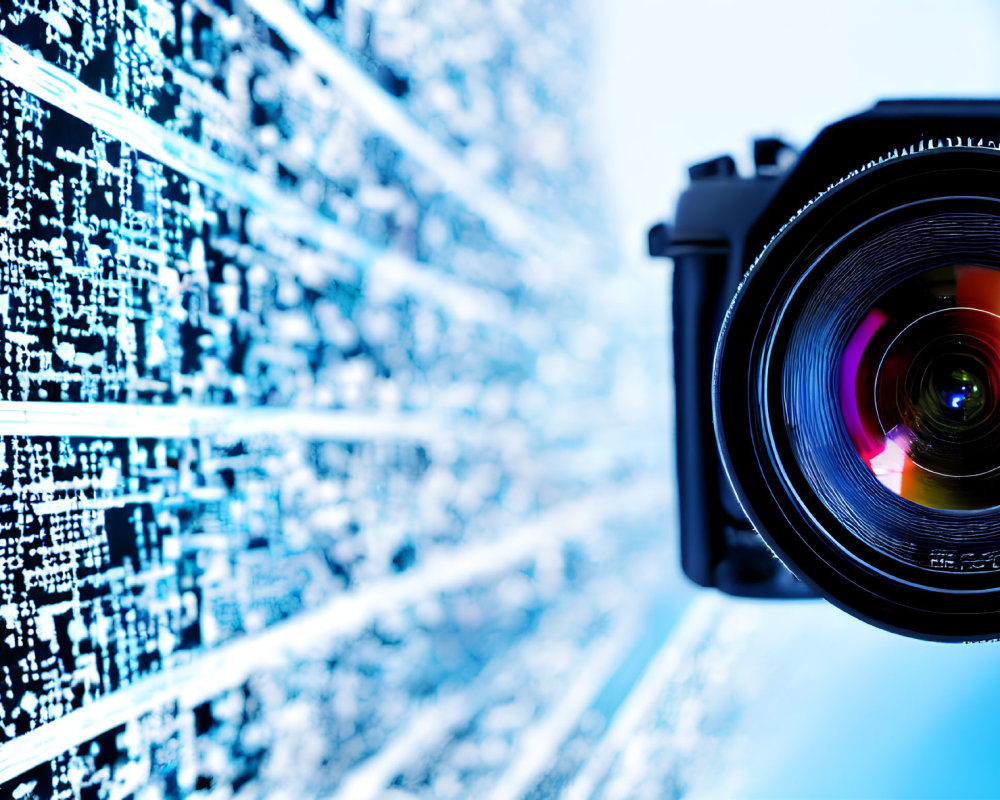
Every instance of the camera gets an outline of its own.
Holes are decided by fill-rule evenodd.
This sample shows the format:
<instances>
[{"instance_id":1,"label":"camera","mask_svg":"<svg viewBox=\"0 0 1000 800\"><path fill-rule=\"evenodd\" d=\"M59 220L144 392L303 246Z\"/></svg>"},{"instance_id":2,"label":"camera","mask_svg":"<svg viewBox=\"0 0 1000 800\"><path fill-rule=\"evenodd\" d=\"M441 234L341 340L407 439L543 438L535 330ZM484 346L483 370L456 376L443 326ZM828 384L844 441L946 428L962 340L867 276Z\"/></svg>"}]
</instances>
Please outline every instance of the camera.
<instances>
[{"instance_id":1,"label":"camera","mask_svg":"<svg viewBox=\"0 0 1000 800\"><path fill-rule=\"evenodd\" d=\"M897 633L944 642L1000 638L1000 100L889 100L828 126L799 155L778 138L760 139L754 143L754 175L739 175L733 157L724 156L694 165L671 224L656 224L649 232L649 253L673 259L673 343L681 566L693 582L738 596L784 598L823 597L862 620Z\"/></svg>"}]
</instances>

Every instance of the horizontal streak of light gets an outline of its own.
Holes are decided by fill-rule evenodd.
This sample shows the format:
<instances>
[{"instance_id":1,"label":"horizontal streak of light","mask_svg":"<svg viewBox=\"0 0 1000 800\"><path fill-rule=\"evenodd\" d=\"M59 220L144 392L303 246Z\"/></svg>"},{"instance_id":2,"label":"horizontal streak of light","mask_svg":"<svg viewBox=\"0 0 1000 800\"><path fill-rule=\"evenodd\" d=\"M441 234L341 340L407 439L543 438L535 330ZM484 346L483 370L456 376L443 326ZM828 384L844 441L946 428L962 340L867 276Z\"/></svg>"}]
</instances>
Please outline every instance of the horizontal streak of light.
<instances>
[{"instance_id":1,"label":"horizontal streak of light","mask_svg":"<svg viewBox=\"0 0 1000 800\"><path fill-rule=\"evenodd\" d=\"M634 617L629 624L624 625L589 650L561 699L541 720L523 730L519 735L514 756L504 772L495 780L489 797L495 800L507 800L524 797L556 760L560 746L580 723L583 714L597 695L612 677L638 636Z\"/></svg>"},{"instance_id":2,"label":"horizontal streak of light","mask_svg":"<svg viewBox=\"0 0 1000 800\"><path fill-rule=\"evenodd\" d=\"M386 92L307 19L287 0L247 0L246 4L308 62L316 72L327 78L358 107L371 123L399 144L403 150L438 178L446 190L462 200L466 207L484 220L499 237L520 250L527 246L536 250L548 244L539 234L539 223L490 186L466 163L440 142L410 116L400 102Z\"/></svg>"},{"instance_id":3,"label":"horizontal streak of light","mask_svg":"<svg viewBox=\"0 0 1000 800\"><path fill-rule=\"evenodd\" d=\"M385 792L390 781L403 769L434 747L440 744L450 733L472 717L478 700L483 699L477 696L478 685L469 690L441 697L415 711L404 729L396 734L380 748L378 752L352 769L342 780L332 800L374 800Z\"/></svg>"},{"instance_id":4,"label":"horizontal streak of light","mask_svg":"<svg viewBox=\"0 0 1000 800\"><path fill-rule=\"evenodd\" d=\"M413 719L391 738L379 752L358 765L345 775L331 800L375 800L385 792L396 775L413 766L431 750L440 747L451 732L474 717L500 692L506 694L509 689L509 671L520 666L551 642L546 634L536 633L524 638L488 665L472 684L440 696L420 708ZM594 665L604 666L610 654L620 658L620 650L636 633L637 606L627 603L618 613L616 623L611 626L615 633L592 642L578 654L578 662L586 665L585 676L600 671ZM568 694L573 695L587 678L581 677L572 683Z\"/></svg>"},{"instance_id":5,"label":"horizontal streak of light","mask_svg":"<svg viewBox=\"0 0 1000 800\"><path fill-rule=\"evenodd\" d=\"M298 198L275 188L264 178L230 163L201 146L131 110L103 94L87 86L69 73L43 60L0 35L0 78L5 79L106 134L129 145L231 200L248 204L266 213L282 230L297 235L307 235L321 221L325 242L346 255L362 258L369 254L371 246L318 215Z\"/></svg>"},{"instance_id":6,"label":"horizontal streak of light","mask_svg":"<svg viewBox=\"0 0 1000 800\"><path fill-rule=\"evenodd\" d=\"M568 541L584 541L596 537L605 523L652 512L663 506L661 482L644 480L557 505L497 540L439 550L429 555L419 566L390 579L383 579L336 597L321 606L217 648L186 663L156 673L0 745L0 783L5 782L109 730L172 703L190 709L244 683L253 673L287 668L297 660L323 657L337 638L355 636L383 614L404 609L447 592L459 590L532 563L539 552Z\"/></svg>"},{"instance_id":7,"label":"horizontal streak of light","mask_svg":"<svg viewBox=\"0 0 1000 800\"><path fill-rule=\"evenodd\" d=\"M279 230L365 263L378 262L383 273L392 274L396 269L400 284L415 289L420 296L438 301L444 307L466 316L468 307L493 309L504 308L506 302L502 295L467 286L435 271L432 267L387 251L348 232L294 195L276 188L261 176L233 165L208 150L146 118L87 86L67 72L41 59L0 35L0 77L79 119L105 134L123 142L229 199L262 213Z\"/></svg>"},{"instance_id":8,"label":"horizontal streak of light","mask_svg":"<svg viewBox=\"0 0 1000 800\"><path fill-rule=\"evenodd\" d=\"M656 703L668 687L691 663L697 650L718 628L720 619L726 612L726 602L717 594L703 593L689 605L673 632L653 659L648 668L619 709L602 738L589 755L583 768L562 796L563 800L586 800L594 796L595 789L610 770L615 760L626 747L645 716L657 712Z\"/></svg>"},{"instance_id":9,"label":"horizontal streak of light","mask_svg":"<svg viewBox=\"0 0 1000 800\"><path fill-rule=\"evenodd\" d=\"M508 424L470 419L466 407L445 407L439 411L361 411L273 406L244 407L233 405L68 402L58 401L0 401L0 436L53 437L186 439L205 435L242 437L263 436L292 436L315 441L437 441L494 444L513 454L525 454L529 444L526 430L518 423ZM636 460L636 445L624 434L601 438L596 414L591 422L584 417L573 434L590 445L586 463L574 463L580 449L549 445L537 446L523 466L523 474L553 475L555 471L579 479L603 479L625 459ZM665 496L672 492L672 485L666 482L660 489Z\"/></svg>"},{"instance_id":10,"label":"horizontal streak of light","mask_svg":"<svg viewBox=\"0 0 1000 800\"><path fill-rule=\"evenodd\" d=\"M293 435L307 439L341 441L357 441L454 439L462 435L463 428L452 420L446 420L424 414L410 414L264 407L244 408L232 406L123 404L32 401L0 401L0 435L31 436L64 436L106 438L188 438L204 434L228 434L236 436L271 435ZM471 427L466 435L471 438L477 436Z\"/></svg>"}]
</instances>

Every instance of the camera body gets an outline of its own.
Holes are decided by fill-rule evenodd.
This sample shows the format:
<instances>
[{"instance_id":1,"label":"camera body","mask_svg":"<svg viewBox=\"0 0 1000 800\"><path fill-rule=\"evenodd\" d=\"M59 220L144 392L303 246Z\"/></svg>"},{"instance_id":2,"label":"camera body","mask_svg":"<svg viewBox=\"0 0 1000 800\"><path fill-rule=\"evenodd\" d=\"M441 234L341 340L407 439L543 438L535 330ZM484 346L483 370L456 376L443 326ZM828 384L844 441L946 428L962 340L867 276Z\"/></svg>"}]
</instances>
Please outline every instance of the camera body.
<instances>
[{"instance_id":1,"label":"camera body","mask_svg":"<svg viewBox=\"0 0 1000 800\"><path fill-rule=\"evenodd\" d=\"M862 168L877 166L883 158L921 143L990 144L1000 140L1000 100L901 100L880 102L868 111L829 125L798 157L779 139L760 139L754 145L755 174L741 177L729 155L691 166L689 188L680 196L672 224L660 223L649 230L649 255L673 259L673 358L676 393L676 433L681 565L692 582L737 596L783 598L825 596L844 607L843 598L833 597L775 543L762 516L749 509L770 502L760 496L750 499L729 477L717 445L719 419L713 421L713 393L717 393L717 344L735 296L754 260L807 204ZM940 632L927 632L869 617L856 607L847 610L880 626L927 638L953 638ZM752 462L754 454L742 453L738 457Z\"/></svg>"}]
</instances>

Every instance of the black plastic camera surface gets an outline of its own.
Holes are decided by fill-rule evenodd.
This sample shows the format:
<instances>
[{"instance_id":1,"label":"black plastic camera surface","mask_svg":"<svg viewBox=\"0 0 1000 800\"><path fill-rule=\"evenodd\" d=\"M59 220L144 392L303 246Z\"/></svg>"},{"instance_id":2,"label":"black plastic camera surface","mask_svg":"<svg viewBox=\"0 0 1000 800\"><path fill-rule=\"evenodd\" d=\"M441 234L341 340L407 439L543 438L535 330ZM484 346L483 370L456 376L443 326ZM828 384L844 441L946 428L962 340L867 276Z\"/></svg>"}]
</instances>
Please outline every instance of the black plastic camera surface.
<instances>
[{"instance_id":1,"label":"black plastic camera surface","mask_svg":"<svg viewBox=\"0 0 1000 800\"><path fill-rule=\"evenodd\" d=\"M680 196L672 224L656 224L649 232L649 254L673 259L673 349L676 395L676 439L681 529L680 550L683 571L695 583L739 596L789 598L829 595L807 574L797 576L784 567L756 532L727 478L718 450L712 415L713 365L719 334L732 301L748 268L783 226L812 199L860 167L918 142L1000 140L1000 100L904 100L881 102L868 111L829 125L798 157L779 139L759 139L754 145L755 174L739 176L733 159L726 155L690 167L690 187ZM875 612L875 624L928 638L984 638L980 636L948 636L946 631L893 622ZM867 611L847 608L865 619ZM762 515L754 515L759 529Z\"/></svg>"}]
</instances>

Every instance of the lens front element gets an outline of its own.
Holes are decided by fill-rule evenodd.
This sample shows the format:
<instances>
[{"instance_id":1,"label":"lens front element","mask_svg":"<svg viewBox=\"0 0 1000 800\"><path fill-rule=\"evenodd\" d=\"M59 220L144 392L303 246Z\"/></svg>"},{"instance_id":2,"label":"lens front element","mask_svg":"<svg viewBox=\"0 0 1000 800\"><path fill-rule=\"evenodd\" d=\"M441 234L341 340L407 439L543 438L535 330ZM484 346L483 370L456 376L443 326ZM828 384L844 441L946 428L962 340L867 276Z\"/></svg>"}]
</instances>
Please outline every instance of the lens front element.
<instances>
[{"instance_id":1,"label":"lens front element","mask_svg":"<svg viewBox=\"0 0 1000 800\"><path fill-rule=\"evenodd\" d=\"M902 282L877 300L848 340L839 368L839 397L845 426L858 455L883 486L905 499L930 508L962 510L985 509L1000 505L1000 315L1000 269L962 264L928 270Z\"/></svg>"}]
</instances>

